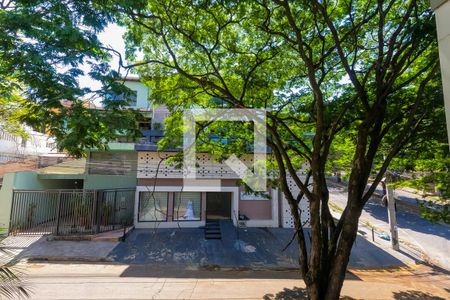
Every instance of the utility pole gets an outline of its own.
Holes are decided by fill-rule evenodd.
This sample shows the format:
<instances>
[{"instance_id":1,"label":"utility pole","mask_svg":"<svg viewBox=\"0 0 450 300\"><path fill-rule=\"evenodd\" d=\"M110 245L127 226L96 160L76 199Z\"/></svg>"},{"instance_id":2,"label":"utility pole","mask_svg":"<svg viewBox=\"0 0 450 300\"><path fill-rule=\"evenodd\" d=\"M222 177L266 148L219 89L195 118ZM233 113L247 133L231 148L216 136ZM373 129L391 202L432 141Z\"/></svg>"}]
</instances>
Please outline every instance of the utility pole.
<instances>
[{"instance_id":1,"label":"utility pole","mask_svg":"<svg viewBox=\"0 0 450 300\"><path fill-rule=\"evenodd\" d=\"M398 230L396 216L395 205L395 201L393 193L393 189L387 184L386 183L387 193L387 200L388 216L390 231L390 237L392 248L397 251L399 251L400 250L399 245L398 234ZM387 176L388 178L388 183L391 182L391 176Z\"/></svg>"}]
</instances>

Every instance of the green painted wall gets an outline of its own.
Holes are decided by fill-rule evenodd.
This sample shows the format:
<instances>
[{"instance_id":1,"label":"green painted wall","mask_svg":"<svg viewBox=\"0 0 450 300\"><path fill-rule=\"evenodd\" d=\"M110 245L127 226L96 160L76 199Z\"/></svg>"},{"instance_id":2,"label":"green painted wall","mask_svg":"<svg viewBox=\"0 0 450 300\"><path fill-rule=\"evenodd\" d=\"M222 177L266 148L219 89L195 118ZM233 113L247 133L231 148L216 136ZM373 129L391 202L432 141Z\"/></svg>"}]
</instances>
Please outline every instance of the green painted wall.
<instances>
[{"instance_id":1,"label":"green painted wall","mask_svg":"<svg viewBox=\"0 0 450 300\"><path fill-rule=\"evenodd\" d=\"M135 188L137 182L136 175L125 176L119 175L85 175L84 184L84 189L103 189L126 188Z\"/></svg>"},{"instance_id":2,"label":"green painted wall","mask_svg":"<svg viewBox=\"0 0 450 300\"><path fill-rule=\"evenodd\" d=\"M19 171L21 172L9 173L5 174L3 178L3 183L2 188L0 191L0 228L7 228L9 225L9 221L11 209L12 201L13 189L25 189L32 190L53 189L59 187L58 183L52 181L44 180L39 180L38 175L35 171Z\"/></svg>"},{"instance_id":3,"label":"green painted wall","mask_svg":"<svg viewBox=\"0 0 450 300\"><path fill-rule=\"evenodd\" d=\"M132 150L134 151L115 151L123 154L122 160L118 166L127 170L126 175L109 175L91 174L40 174L35 171L24 171L4 174L3 185L0 191L0 228L7 228L9 224L13 192L14 189L33 190L60 189L104 189L135 188L137 181L136 177L137 159L137 153L130 146L126 144L118 145L119 150ZM111 160L107 154L104 162L100 159L99 163L104 163L107 167ZM114 168L115 164L110 167Z\"/></svg>"},{"instance_id":4,"label":"green painted wall","mask_svg":"<svg viewBox=\"0 0 450 300\"><path fill-rule=\"evenodd\" d=\"M8 173L4 175L2 188L0 190L0 228L7 228L9 225L13 191L15 189L34 190L57 189L73 189L77 188L92 189L106 189L129 188L135 188L137 180L135 174L126 176L112 175L90 175L74 176L77 178L70 179L65 176L64 179L60 179L40 178L38 173L34 171L21 171L23 172ZM83 186L79 185L83 180Z\"/></svg>"},{"instance_id":5,"label":"green painted wall","mask_svg":"<svg viewBox=\"0 0 450 300\"><path fill-rule=\"evenodd\" d=\"M0 228L8 228L9 224L9 218L11 209L12 197L13 186L15 177L15 173L6 173L3 178L3 182L2 187L0 190Z\"/></svg>"}]
</instances>

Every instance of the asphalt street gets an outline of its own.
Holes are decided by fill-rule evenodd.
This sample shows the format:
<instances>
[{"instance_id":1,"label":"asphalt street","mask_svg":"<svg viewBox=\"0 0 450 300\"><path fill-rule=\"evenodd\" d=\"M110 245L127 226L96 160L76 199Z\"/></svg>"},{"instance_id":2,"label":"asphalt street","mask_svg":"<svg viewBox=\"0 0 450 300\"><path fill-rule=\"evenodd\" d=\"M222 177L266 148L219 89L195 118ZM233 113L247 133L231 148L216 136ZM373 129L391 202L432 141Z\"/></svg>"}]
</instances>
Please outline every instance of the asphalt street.
<instances>
[{"instance_id":1,"label":"asphalt street","mask_svg":"<svg viewBox=\"0 0 450 300\"><path fill-rule=\"evenodd\" d=\"M450 227L446 225L437 223L433 223L413 213L399 209L397 211L397 218L400 241L405 245L411 246L422 253L428 261L450 271ZM372 198L365 206L360 219L361 224L368 223L378 229L385 232L389 232L388 216L386 207L382 206L378 198ZM341 208L345 207L347 200L347 194L344 188L330 183L330 201ZM404 199L408 199L409 203L414 203L417 195L402 191L395 190L394 196Z\"/></svg>"}]
</instances>

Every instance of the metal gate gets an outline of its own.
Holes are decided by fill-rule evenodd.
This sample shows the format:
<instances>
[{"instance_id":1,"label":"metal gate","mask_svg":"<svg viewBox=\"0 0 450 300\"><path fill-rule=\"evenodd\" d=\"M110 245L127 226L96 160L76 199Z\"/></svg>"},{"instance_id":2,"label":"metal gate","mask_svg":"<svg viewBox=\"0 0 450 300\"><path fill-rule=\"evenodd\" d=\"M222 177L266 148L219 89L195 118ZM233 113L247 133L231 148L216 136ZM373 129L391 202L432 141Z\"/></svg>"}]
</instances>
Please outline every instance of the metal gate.
<instances>
[{"instance_id":1,"label":"metal gate","mask_svg":"<svg viewBox=\"0 0 450 300\"><path fill-rule=\"evenodd\" d=\"M135 189L113 189L109 190L14 190L10 220L9 234L42 234L65 235L80 235L93 234L122 228L133 224L134 199Z\"/></svg>"}]
</instances>

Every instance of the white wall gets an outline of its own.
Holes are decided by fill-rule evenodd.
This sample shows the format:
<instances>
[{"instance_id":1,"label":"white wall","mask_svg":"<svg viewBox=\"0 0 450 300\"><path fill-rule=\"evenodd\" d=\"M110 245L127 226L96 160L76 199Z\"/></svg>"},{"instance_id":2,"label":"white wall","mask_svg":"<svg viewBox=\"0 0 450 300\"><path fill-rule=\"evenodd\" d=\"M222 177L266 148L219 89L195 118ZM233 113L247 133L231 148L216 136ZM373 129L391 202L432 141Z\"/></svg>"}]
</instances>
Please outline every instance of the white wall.
<instances>
[{"instance_id":1,"label":"white wall","mask_svg":"<svg viewBox=\"0 0 450 300\"><path fill-rule=\"evenodd\" d=\"M432 1L435 2L435 6L439 2L439 7L435 8L435 10L439 48L440 63L442 76L444 96L445 107L446 111L447 125L447 131L449 138L450 143L450 0L442 4L440 3L445 1Z\"/></svg>"},{"instance_id":2,"label":"white wall","mask_svg":"<svg viewBox=\"0 0 450 300\"><path fill-rule=\"evenodd\" d=\"M33 131L30 127L23 127L29 136L24 140L20 136L16 136L5 132L0 130L0 154L13 156L32 155L37 156L42 154L53 153L57 153L56 147L55 140L44 134L37 132Z\"/></svg>"}]
</instances>

